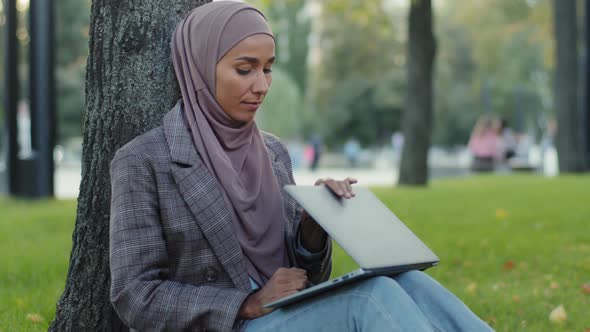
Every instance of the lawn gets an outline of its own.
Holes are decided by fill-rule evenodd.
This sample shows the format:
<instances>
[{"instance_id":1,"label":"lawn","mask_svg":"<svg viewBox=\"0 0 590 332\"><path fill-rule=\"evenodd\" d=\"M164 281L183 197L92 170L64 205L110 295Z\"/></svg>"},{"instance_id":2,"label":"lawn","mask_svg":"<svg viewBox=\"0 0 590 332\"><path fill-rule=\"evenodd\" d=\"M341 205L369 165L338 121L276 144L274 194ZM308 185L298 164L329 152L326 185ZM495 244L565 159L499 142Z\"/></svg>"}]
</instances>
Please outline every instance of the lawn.
<instances>
[{"instance_id":1,"label":"lawn","mask_svg":"<svg viewBox=\"0 0 590 332\"><path fill-rule=\"evenodd\" d=\"M442 264L427 271L463 300L479 315L499 331L584 331L590 328L590 252L590 176L570 176L553 179L524 175L486 176L433 181L428 188L373 188L381 199L439 255ZM55 201L31 202L0 199L0 304L0 331L45 331L53 316L56 301L62 291L67 270L75 212L75 201ZM338 275L357 267L346 254L337 248L334 254L334 274ZM549 321L550 313L561 304L568 317L560 323Z\"/></svg>"}]
</instances>

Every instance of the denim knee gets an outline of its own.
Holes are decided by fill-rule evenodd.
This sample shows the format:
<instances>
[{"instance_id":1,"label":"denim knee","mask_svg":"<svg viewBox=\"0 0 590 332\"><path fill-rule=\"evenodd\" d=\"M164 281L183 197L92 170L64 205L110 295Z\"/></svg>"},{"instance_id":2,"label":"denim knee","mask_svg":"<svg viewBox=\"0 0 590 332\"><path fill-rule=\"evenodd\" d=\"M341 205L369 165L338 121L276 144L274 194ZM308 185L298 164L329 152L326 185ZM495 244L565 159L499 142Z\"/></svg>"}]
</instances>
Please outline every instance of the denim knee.
<instances>
[{"instance_id":1,"label":"denim knee","mask_svg":"<svg viewBox=\"0 0 590 332\"><path fill-rule=\"evenodd\" d=\"M377 276L365 280L359 283L358 286L359 290L366 292L374 298L378 299L384 296L394 296L399 295L400 292L404 292L400 285L396 281L391 278L383 276Z\"/></svg>"}]
</instances>

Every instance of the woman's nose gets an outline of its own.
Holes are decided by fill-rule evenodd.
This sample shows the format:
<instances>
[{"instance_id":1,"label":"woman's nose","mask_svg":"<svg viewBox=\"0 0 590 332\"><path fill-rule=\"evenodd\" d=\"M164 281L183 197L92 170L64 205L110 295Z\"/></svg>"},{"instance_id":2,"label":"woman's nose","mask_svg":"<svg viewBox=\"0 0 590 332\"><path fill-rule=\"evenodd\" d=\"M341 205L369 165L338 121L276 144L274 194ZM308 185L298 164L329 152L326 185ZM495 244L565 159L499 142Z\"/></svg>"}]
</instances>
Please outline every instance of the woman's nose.
<instances>
[{"instance_id":1,"label":"woman's nose","mask_svg":"<svg viewBox=\"0 0 590 332\"><path fill-rule=\"evenodd\" d=\"M253 84L252 89L254 93L261 94L265 94L268 92L270 85L269 78L263 73L259 73L256 77L255 81Z\"/></svg>"}]
</instances>

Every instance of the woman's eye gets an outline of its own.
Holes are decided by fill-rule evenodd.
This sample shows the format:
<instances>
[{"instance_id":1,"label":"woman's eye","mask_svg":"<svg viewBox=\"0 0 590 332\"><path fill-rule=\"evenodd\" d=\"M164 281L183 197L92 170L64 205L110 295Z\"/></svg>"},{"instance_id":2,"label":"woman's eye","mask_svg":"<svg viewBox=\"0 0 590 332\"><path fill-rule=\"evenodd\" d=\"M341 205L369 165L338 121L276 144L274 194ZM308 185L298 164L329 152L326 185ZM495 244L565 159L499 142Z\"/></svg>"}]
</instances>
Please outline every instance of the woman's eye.
<instances>
[{"instance_id":1,"label":"woman's eye","mask_svg":"<svg viewBox=\"0 0 590 332\"><path fill-rule=\"evenodd\" d=\"M272 69L270 68L266 68L263 70L265 74L269 74L272 73Z\"/></svg>"},{"instance_id":2,"label":"woman's eye","mask_svg":"<svg viewBox=\"0 0 590 332\"><path fill-rule=\"evenodd\" d=\"M252 71L248 69L249 70L243 69L236 69L236 72L240 75L246 75L250 73Z\"/></svg>"}]
</instances>

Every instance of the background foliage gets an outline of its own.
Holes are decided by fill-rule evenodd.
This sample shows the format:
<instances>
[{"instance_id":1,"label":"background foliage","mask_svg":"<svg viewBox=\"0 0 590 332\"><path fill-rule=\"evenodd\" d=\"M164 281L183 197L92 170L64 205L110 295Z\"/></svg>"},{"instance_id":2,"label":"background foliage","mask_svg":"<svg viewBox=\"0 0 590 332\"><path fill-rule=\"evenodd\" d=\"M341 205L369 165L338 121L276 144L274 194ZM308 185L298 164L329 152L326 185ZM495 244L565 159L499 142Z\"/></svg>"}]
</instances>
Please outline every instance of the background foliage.
<instances>
[{"instance_id":1,"label":"background foliage","mask_svg":"<svg viewBox=\"0 0 590 332\"><path fill-rule=\"evenodd\" d=\"M260 8L267 16L277 37L277 69L273 89L288 92L300 115L296 125L279 126L275 124L291 121L291 111L280 110L269 112L274 119L261 119L261 126L286 138L306 138L320 133L329 145L337 145L352 137L358 138L365 146L387 143L391 133L399 130L405 95L405 62L407 1L379 0L354 1L350 0L252 0L247 1ZM435 117L434 144L448 146L465 144L476 118L483 113L506 117L516 130L539 136L553 114L551 81L554 59L550 0L487 0L466 2L457 0L435 1L435 25L438 42L435 81ZM84 85L90 5L90 1L61 0L56 2L57 88L57 101L59 120L59 142L81 134L81 117L84 107ZM26 16L21 15L22 35L21 42L26 46ZM269 101L265 110L283 107ZM0 32L5 19L0 12ZM25 81L22 94L26 95L27 86ZM578 0L579 8L583 8L583 1ZM26 67L23 63L22 74L26 74Z\"/></svg>"},{"instance_id":2,"label":"background foliage","mask_svg":"<svg viewBox=\"0 0 590 332\"><path fill-rule=\"evenodd\" d=\"M553 117L551 78L553 67L553 40L551 20L551 4L549 0L509 0L464 2L456 0L435 1L435 25L438 42L435 81L435 117L434 144L446 146L465 144L478 116L485 114L506 118L517 131L540 136L548 120ZM281 26L282 20L298 22L284 17L311 17L310 54L306 66L290 67L286 72L294 78L297 72L308 71L307 89L301 89L303 96L299 104L309 116L305 117L299 133L306 137L317 132L324 136L328 144L339 144L351 137L357 137L364 145L387 144L391 133L399 130L405 95L405 62L407 2L378 0L357 1L347 0L308 1L304 7L301 1L259 0L253 2L269 12L273 27ZM284 8L295 1L297 10L285 12L275 8ZM281 57L281 28L279 28L279 60ZM296 33L304 35L305 29Z\"/></svg>"}]
</instances>

